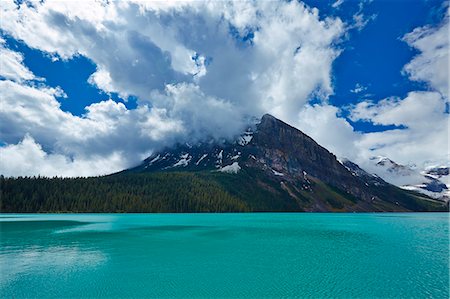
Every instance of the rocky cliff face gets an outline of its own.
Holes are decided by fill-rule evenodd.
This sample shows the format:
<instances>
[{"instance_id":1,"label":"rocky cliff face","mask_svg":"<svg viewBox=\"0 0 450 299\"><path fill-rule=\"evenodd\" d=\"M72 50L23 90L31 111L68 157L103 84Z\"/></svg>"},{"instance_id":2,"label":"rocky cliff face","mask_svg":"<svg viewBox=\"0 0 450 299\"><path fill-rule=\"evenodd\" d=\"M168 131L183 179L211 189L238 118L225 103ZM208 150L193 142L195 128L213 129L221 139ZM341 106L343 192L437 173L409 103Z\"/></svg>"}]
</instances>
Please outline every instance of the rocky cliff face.
<instances>
[{"instance_id":1,"label":"rocky cliff face","mask_svg":"<svg viewBox=\"0 0 450 299\"><path fill-rule=\"evenodd\" d=\"M275 205L282 210L317 211L393 211L426 210L435 204L431 199L421 198L416 194L403 191L385 182L381 179L366 173L352 162L340 163L333 154L315 142L311 137L266 113L256 125L249 125L248 129L234 141L216 140L194 144L181 144L154 154L137 167L126 172L159 172L163 171L196 172L211 176L225 187L232 194L238 197L252 196L250 190L259 195L265 203L258 206L258 201L254 204L261 210L270 210L270 204ZM251 201L251 198L243 198Z\"/></svg>"},{"instance_id":2,"label":"rocky cliff face","mask_svg":"<svg viewBox=\"0 0 450 299\"><path fill-rule=\"evenodd\" d=\"M262 158L262 167L267 166L278 172L286 174L286 179L293 181L302 181L306 184L308 176L314 179L318 179L325 183L343 190L362 199L369 200L374 196L366 192L366 186L354 178L351 173L338 161L334 155L324 148L319 145L311 138L297 129L290 126L270 115L265 114L258 126L252 145L255 149L256 155Z\"/></svg>"}]
</instances>

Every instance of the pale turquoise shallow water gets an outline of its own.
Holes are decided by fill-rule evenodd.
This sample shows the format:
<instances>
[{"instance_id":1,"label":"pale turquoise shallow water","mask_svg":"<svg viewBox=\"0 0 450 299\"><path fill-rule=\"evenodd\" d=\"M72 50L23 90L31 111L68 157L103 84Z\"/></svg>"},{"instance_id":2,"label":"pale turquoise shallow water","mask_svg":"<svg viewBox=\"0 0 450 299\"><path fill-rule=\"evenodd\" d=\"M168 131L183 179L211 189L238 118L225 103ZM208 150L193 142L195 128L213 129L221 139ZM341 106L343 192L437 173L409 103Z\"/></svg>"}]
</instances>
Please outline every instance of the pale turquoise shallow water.
<instances>
[{"instance_id":1,"label":"pale turquoise shallow water","mask_svg":"<svg viewBox=\"0 0 450 299\"><path fill-rule=\"evenodd\" d=\"M417 297L449 298L449 215L445 213L421 214L270 214L85 214L53 215L0 215L0 298L15 298L113 297L194 298L280 298L303 297L328 298Z\"/></svg>"}]
</instances>

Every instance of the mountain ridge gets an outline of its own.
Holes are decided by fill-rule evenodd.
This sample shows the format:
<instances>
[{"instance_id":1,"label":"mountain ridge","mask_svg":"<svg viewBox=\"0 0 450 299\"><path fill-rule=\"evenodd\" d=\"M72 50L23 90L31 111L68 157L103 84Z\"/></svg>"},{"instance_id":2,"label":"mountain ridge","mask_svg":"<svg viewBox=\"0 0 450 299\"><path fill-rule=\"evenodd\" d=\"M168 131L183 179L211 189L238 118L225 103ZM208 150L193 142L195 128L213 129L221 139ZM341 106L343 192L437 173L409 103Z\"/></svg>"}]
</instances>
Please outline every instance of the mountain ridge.
<instances>
[{"instance_id":1,"label":"mountain ridge","mask_svg":"<svg viewBox=\"0 0 450 299\"><path fill-rule=\"evenodd\" d=\"M202 143L195 145L187 145L179 144L175 146L153 154L140 165L124 172L140 172L147 173L171 171L192 172L220 173L237 176L242 176L242 181L253 180L255 184L265 185L268 193L273 193L280 197L280 192L296 201L300 210L311 211L325 211L344 210L353 211L420 210L420 205L416 201L433 201L429 197L403 191L379 178L375 181L367 178L372 176L357 176L342 163L334 155L308 135L269 114L265 114L253 128L249 127L245 132L234 141L229 141ZM389 196L393 196L393 200L385 198ZM331 203L338 197L338 202ZM234 186L227 186L229 190ZM266 186L271 184L271 189Z\"/></svg>"},{"instance_id":2,"label":"mountain ridge","mask_svg":"<svg viewBox=\"0 0 450 299\"><path fill-rule=\"evenodd\" d=\"M381 177L386 181L403 189L415 191L442 201L449 201L450 193L449 189L450 185L447 181L449 176L449 166L443 166L429 167L421 171L412 166L402 165L395 162L387 157L381 156L376 156L371 158L368 166L371 171Z\"/></svg>"},{"instance_id":3,"label":"mountain ridge","mask_svg":"<svg viewBox=\"0 0 450 299\"><path fill-rule=\"evenodd\" d=\"M154 153L136 167L102 177L80 178L5 178L0 175L0 211L5 212L171 212L177 213L190 212L374 212L445 211L449 208L443 203L421 194L401 189L386 182L379 177L369 174L351 161L338 161L336 156L299 130L266 113L258 123L251 124L236 140L212 140L195 143L178 144Z\"/></svg>"}]
</instances>

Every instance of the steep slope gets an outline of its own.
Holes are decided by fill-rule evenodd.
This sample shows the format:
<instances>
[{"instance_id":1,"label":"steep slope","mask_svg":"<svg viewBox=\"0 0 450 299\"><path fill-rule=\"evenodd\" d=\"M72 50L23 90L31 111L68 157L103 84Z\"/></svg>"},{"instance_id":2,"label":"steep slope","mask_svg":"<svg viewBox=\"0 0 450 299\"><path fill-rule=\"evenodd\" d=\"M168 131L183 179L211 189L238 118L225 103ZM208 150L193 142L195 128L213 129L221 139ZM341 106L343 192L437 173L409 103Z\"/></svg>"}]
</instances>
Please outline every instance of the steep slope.
<instances>
[{"instance_id":1,"label":"steep slope","mask_svg":"<svg viewBox=\"0 0 450 299\"><path fill-rule=\"evenodd\" d=\"M258 124L250 126L235 142L221 141L213 141L195 144L181 144L154 154L137 167L126 171L124 173L193 172L217 182L230 194L247 202L252 210L264 211L275 210L306 211L415 211L438 210L443 209L443 204L435 202L431 198L402 190L370 175L358 176L337 160L335 156L302 132L266 113Z\"/></svg>"},{"instance_id":2,"label":"steep slope","mask_svg":"<svg viewBox=\"0 0 450 299\"><path fill-rule=\"evenodd\" d=\"M431 167L427 167L424 171L423 169L422 174L427 176L428 177L438 180L443 183L447 186L447 190L450 189L450 166L433 166ZM448 190L447 192L450 197L450 193Z\"/></svg>"}]
</instances>

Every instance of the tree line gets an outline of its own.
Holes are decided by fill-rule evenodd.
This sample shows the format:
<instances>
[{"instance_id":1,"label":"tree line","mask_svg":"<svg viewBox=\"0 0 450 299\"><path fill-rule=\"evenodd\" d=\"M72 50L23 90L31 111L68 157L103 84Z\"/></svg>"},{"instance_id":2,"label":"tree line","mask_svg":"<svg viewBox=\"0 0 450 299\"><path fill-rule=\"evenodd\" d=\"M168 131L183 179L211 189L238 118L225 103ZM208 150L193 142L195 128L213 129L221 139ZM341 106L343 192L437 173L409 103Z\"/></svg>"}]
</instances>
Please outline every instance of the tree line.
<instances>
[{"instance_id":1,"label":"tree line","mask_svg":"<svg viewBox=\"0 0 450 299\"><path fill-rule=\"evenodd\" d=\"M194 173L172 173L132 174L124 174L100 177L82 178L66 178L26 177L10 178L0 177L0 211L4 213L28 213L51 212L57 213L72 212L166 212L234 212L249 211L250 209L246 203L224 190L218 183L203 176L199 176Z\"/></svg>"}]
</instances>

